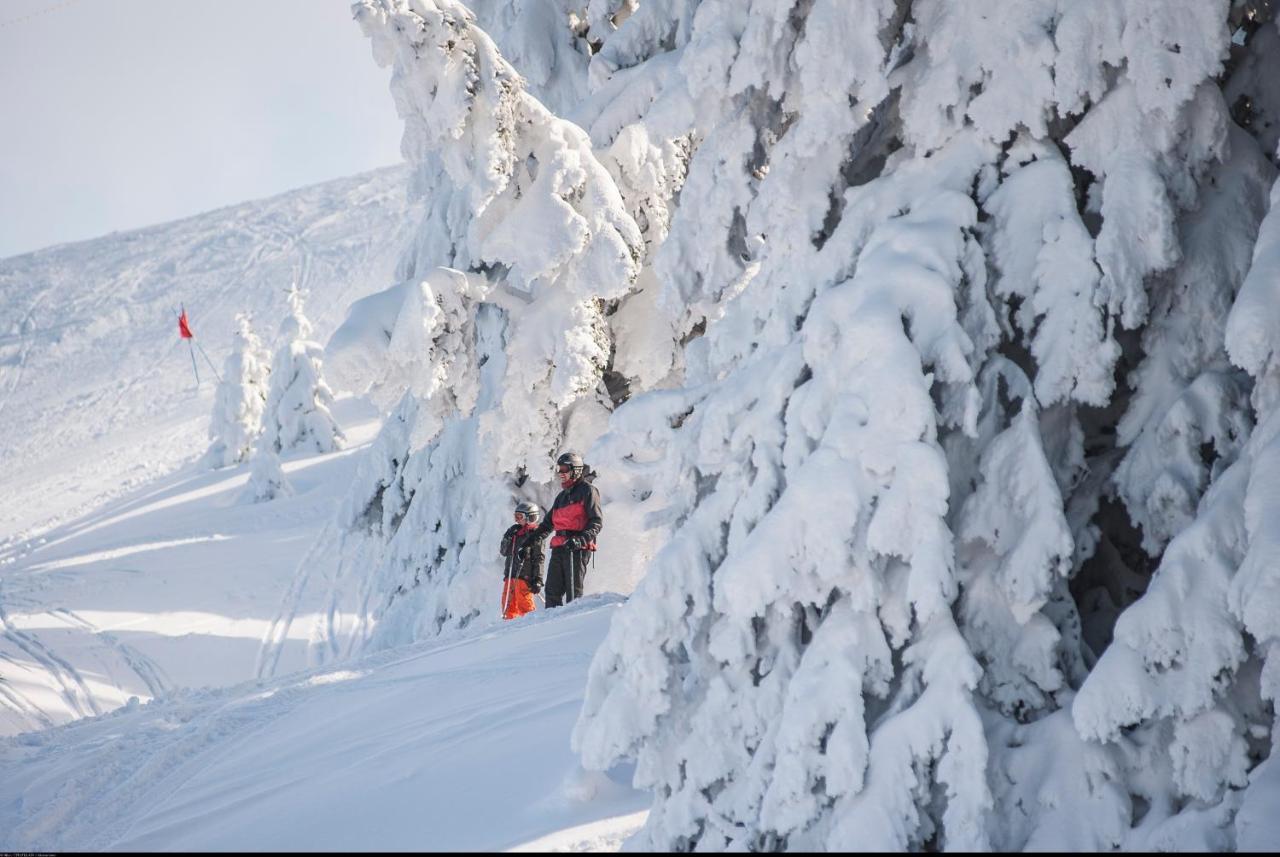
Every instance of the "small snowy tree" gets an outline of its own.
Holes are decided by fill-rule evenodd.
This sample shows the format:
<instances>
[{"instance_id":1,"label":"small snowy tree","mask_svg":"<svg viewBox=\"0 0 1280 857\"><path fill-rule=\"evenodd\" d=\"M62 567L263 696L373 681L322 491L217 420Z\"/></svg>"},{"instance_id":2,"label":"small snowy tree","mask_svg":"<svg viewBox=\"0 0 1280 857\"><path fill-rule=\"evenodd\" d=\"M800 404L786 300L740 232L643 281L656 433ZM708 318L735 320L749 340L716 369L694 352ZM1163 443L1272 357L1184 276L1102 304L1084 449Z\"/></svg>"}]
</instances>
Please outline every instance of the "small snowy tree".
<instances>
[{"instance_id":1,"label":"small snowy tree","mask_svg":"<svg viewBox=\"0 0 1280 857\"><path fill-rule=\"evenodd\" d=\"M269 355L253 331L248 316L239 313L232 351L225 361L221 382L217 389L209 433L212 442L205 459L216 469L247 460L262 429L270 376Z\"/></svg>"},{"instance_id":2,"label":"small snowy tree","mask_svg":"<svg viewBox=\"0 0 1280 857\"><path fill-rule=\"evenodd\" d=\"M295 283L289 293L290 313L281 324L279 334L281 344L276 353L271 372L271 388L266 404L261 446L278 454L298 449L307 449L317 453L326 453L342 448L346 438L329 411L334 397L322 374L323 350L319 344L310 340L311 324L304 314L303 298Z\"/></svg>"},{"instance_id":3,"label":"small snowy tree","mask_svg":"<svg viewBox=\"0 0 1280 857\"><path fill-rule=\"evenodd\" d=\"M239 503L246 504L265 502L292 495L293 491L284 473L279 456L275 450L260 442L253 455L249 478L239 497Z\"/></svg>"}]
</instances>

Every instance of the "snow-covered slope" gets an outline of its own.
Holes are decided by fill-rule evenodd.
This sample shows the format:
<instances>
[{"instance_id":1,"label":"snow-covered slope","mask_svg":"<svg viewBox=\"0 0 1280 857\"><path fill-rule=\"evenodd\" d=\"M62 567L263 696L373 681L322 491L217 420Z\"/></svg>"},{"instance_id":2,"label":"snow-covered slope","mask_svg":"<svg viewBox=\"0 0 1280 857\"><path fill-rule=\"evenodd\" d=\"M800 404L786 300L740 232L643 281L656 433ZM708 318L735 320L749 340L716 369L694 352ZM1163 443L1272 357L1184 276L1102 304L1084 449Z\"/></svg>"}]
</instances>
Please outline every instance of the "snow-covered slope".
<instances>
[{"instance_id":1,"label":"snow-covered slope","mask_svg":"<svg viewBox=\"0 0 1280 857\"><path fill-rule=\"evenodd\" d=\"M209 368L197 353L202 384L196 389L189 352L178 336L174 309L185 303L197 339L219 370L231 345L235 313L247 310L270 344L287 309L287 290L293 281L309 292L308 307L320 342L337 326L350 302L393 282L395 264L419 215L407 196L407 169L392 167L210 212L187 219L0 260L0 544L11 543L165 473L202 452L215 387Z\"/></svg>"},{"instance_id":2,"label":"snow-covered slope","mask_svg":"<svg viewBox=\"0 0 1280 857\"><path fill-rule=\"evenodd\" d=\"M598 596L552 614L536 614L498 628L469 630L344 665L218 691L182 691L149 706L130 706L108 716L0 742L0 850L499 850L523 846L544 850L610 850L642 823L648 796L630 788L627 766L605 774L584 772L569 749L567 736L581 703L587 665L618 603L617 596Z\"/></svg>"},{"instance_id":3,"label":"snow-covered slope","mask_svg":"<svg viewBox=\"0 0 1280 857\"><path fill-rule=\"evenodd\" d=\"M259 647L298 564L349 481L362 444L354 450L287 461L284 466L295 495L266 505L236 503L249 473L249 464L212 472L193 466L152 482L88 514L52 528L35 543L0 551L0 735L19 733L111 711L135 695L145 701L180 687L225 686L254 677ZM378 426L369 409L348 398L341 409L355 441L367 441ZM305 665L303 638L285 640L280 655L285 672Z\"/></svg>"}]
</instances>

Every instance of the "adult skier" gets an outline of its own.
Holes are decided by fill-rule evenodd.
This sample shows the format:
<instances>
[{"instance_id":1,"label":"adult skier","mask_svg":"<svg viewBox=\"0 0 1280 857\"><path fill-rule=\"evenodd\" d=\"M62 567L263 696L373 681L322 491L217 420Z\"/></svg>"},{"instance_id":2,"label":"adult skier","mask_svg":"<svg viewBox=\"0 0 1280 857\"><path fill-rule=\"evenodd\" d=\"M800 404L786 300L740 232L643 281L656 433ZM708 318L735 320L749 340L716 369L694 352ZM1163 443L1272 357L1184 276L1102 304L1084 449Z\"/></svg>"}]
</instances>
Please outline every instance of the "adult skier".
<instances>
[{"instance_id":1,"label":"adult skier","mask_svg":"<svg viewBox=\"0 0 1280 857\"><path fill-rule=\"evenodd\" d=\"M546 535L538 536L536 532L541 510L536 504L527 501L517 504L514 514L515 523L505 532L500 545L500 554L507 559L504 564L504 583L502 591L502 614L504 619L514 619L534 610L534 597L542 588L542 571L544 555L542 542Z\"/></svg>"},{"instance_id":2,"label":"adult skier","mask_svg":"<svg viewBox=\"0 0 1280 857\"><path fill-rule=\"evenodd\" d=\"M559 606L581 596L584 584L586 559L596 548L595 540L603 525L601 504L598 490L591 483L594 473L588 474L581 455L567 451L556 460L556 471L562 489L557 496L548 515L539 526L537 532L544 536L554 531L551 541L551 554L546 583L546 604L547 608Z\"/></svg>"}]
</instances>

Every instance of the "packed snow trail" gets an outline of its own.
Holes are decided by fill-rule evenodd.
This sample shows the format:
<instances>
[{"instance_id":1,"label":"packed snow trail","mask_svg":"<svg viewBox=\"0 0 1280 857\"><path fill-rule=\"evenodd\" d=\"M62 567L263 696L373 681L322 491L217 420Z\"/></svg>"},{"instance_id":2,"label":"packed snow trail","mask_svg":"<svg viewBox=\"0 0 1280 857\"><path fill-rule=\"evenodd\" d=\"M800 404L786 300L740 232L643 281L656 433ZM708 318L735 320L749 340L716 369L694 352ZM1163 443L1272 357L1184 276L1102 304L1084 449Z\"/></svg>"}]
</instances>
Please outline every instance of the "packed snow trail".
<instances>
[{"instance_id":1,"label":"packed snow trail","mask_svg":"<svg viewBox=\"0 0 1280 857\"><path fill-rule=\"evenodd\" d=\"M643 822L648 795L630 788L631 769L625 765L606 774L584 772L569 747L569 734L581 704L588 664L622 598L605 594L499 625L454 632L433 641L380 653L358 661L220 690L180 690L147 705L132 704L109 715L0 740L0 850L469 850L614 848Z\"/></svg>"}]
</instances>

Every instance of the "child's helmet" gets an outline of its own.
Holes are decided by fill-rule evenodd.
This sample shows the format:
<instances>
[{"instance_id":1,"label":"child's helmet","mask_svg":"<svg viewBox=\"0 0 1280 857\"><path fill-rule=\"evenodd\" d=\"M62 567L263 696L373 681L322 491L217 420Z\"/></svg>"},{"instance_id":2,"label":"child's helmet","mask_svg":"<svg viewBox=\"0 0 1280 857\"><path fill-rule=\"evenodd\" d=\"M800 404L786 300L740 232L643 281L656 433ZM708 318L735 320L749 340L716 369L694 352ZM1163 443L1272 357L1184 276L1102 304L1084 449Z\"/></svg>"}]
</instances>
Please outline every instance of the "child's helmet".
<instances>
[{"instance_id":1,"label":"child's helmet","mask_svg":"<svg viewBox=\"0 0 1280 857\"><path fill-rule=\"evenodd\" d=\"M537 504L527 501L522 501L516 505L515 512L523 514L527 522L533 523L538 521L541 515L541 511Z\"/></svg>"}]
</instances>

